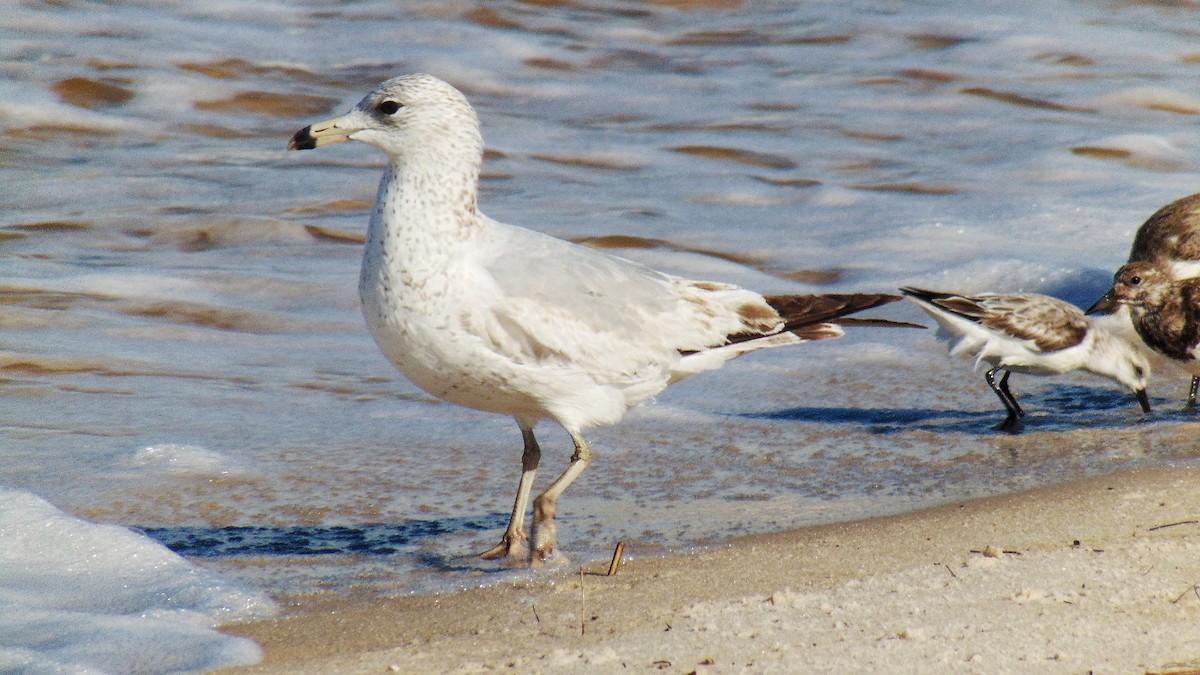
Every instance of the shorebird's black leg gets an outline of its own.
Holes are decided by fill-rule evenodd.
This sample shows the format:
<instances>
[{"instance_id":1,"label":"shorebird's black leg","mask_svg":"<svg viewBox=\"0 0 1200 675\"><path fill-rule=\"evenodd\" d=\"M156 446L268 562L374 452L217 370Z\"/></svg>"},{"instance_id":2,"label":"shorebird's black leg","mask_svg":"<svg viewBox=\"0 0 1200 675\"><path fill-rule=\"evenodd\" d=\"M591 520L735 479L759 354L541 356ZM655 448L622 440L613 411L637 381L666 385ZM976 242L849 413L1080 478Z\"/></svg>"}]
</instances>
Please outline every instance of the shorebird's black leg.
<instances>
[{"instance_id":1,"label":"shorebird's black leg","mask_svg":"<svg viewBox=\"0 0 1200 675\"><path fill-rule=\"evenodd\" d=\"M1198 391L1200 388L1200 377L1194 375L1192 378L1188 396L1185 407L1185 412L1196 412L1196 406Z\"/></svg>"},{"instance_id":2,"label":"shorebird's black leg","mask_svg":"<svg viewBox=\"0 0 1200 675\"><path fill-rule=\"evenodd\" d=\"M1003 375L999 383L999 387L1007 397L1012 406L1016 411L1018 417L1024 417L1025 414L1023 410L1019 405L1015 397L1010 390L1008 385L1008 381L1011 371L1005 370Z\"/></svg>"},{"instance_id":3,"label":"shorebird's black leg","mask_svg":"<svg viewBox=\"0 0 1200 675\"><path fill-rule=\"evenodd\" d=\"M995 379L995 373L1003 368L998 366L986 372L985 377L986 381L1005 407L1008 413L1007 418L994 428L1010 433L1019 433L1023 427L1020 419L1025 414L1010 391L1007 382L1011 371L1005 370L998 384Z\"/></svg>"}]
</instances>

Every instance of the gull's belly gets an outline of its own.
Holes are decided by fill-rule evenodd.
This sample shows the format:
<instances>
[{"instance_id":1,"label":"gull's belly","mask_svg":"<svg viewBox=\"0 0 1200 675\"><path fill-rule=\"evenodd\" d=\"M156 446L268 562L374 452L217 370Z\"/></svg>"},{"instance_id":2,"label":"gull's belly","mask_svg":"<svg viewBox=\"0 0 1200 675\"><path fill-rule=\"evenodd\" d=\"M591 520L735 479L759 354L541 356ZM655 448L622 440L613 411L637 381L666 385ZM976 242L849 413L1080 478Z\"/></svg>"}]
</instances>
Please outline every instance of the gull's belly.
<instances>
[{"instance_id":1,"label":"gull's belly","mask_svg":"<svg viewBox=\"0 0 1200 675\"><path fill-rule=\"evenodd\" d=\"M547 413L524 381L519 367L506 361L488 349L475 336L453 329L448 317L436 318L413 313L371 311L371 305L364 304L365 319L375 341L388 360L412 383L431 395L446 401L474 409L530 418L546 417Z\"/></svg>"}]
</instances>

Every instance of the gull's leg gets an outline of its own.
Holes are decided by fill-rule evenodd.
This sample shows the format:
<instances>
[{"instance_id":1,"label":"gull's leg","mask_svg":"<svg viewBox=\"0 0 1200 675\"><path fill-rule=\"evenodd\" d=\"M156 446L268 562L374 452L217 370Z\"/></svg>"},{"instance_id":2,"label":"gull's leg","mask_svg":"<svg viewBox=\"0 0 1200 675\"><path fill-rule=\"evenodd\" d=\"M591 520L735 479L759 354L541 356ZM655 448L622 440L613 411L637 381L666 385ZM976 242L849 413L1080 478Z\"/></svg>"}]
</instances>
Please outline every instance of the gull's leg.
<instances>
[{"instance_id":1,"label":"gull's leg","mask_svg":"<svg viewBox=\"0 0 1200 675\"><path fill-rule=\"evenodd\" d=\"M1012 434L1021 431L1022 425L1019 418L1024 414L1007 387L1008 372L1006 369L999 384L995 381L995 372L1002 369L998 366L986 372L985 377L988 384L1004 405L1008 413L1008 417L995 428Z\"/></svg>"},{"instance_id":2,"label":"gull's leg","mask_svg":"<svg viewBox=\"0 0 1200 675\"><path fill-rule=\"evenodd\" d=\"M533 432L533 424L518 419L524 443L522 459L522 472L513 509L508 526L499 544L481 554L482 558L488 559L525 557L524 547L527 537L524 527L524 522L530 494L540 459L540 449Z\"/></svg>"},{"instance_id":3,"label":"gull's leg","mask_svg":"<svg viewBox=\"0 0 1200 675\"><path fill-rule=\"evenodd\" d=\"M1185 407L1185 411L1190 412L1196 412L1196 407L1198 391L1200 388L1200 377L1194 375L1192 378L1188 396Z\"/></svg>"},{"instance_id":4,"label":"gull's leg","mask_svg":"<svg viewBox=\"0 0 1200 675\"><path fill-rule=\"evenodd\" d=\"M550 485L547 490L534 500L532 538L530 552L530 564L535 565L550 558L554 552L556 543L556 531L554 520L557 499L584 470L590 461L590 449L577 431L567 430L576 446L568 468Z\"/></svg>"}]
</instances>

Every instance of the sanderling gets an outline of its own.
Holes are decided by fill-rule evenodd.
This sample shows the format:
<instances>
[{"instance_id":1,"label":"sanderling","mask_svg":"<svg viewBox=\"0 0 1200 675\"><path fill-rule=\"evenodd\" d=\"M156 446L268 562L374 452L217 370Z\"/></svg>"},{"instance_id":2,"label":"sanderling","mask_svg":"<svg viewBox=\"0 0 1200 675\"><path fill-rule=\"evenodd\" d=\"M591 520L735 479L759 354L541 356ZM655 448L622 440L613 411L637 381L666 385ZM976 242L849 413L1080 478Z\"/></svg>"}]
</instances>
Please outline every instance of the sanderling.
<instances>
[{"instance_id":1,"label":"sanderling","mask_svg":"<svg viewBox=\"0 0 1200 675\"><path fill-rule=\"evenodd\" d=\"M902 286L901 291L933 317L943 329L938 335L948 340L959 339L950 349L951 356L968 355L993 365L984 378L1008 411L1008 417L996 427L1011 434L1021 430L1024 413L1007 385L1011 371L1040 375L1060 374L1076 370L1084 370L1113 379L1134 393L1144 412L1151 412L1145 389L1150 370L1147 359L1132 345L1098 326L1074 305L1046 295L1029 293L961 295ZM997 371L1004 371L1000 380L996 380Z\"/></svg>"},{"instance_id":2,"label":"sanderling","mask_svg":"<svg viewBox=\"0 0 1200 675\"><path fill-rule=\"evenodd\" d=\"M591 454L580 432L589 427L616 423L627 410L688 375L716 368L735 356L761 348L839 337L838 317L899 299L898 295L765 296L724 283L690 280L655 271L624 259L490 219L476 207L483 146L477 114L460 91L434 77L418 74L389 79L343 116L308 126L295 134L288 149L309 149L351 139L375 146L389 157L369 224L359 286L365 320L382 353L415 385L437 397L462 406L514 416L523 436L522 472L510 521L501 542L484 556L518 558L527 547L523 521L541 452L533 432L536 421L552 418L570 434L575 448L568 468L533 502L533 527L527 555L531 563L547 559L556 551L554 516L558 498L589 464Z\"/></svg>"}]
</instances>

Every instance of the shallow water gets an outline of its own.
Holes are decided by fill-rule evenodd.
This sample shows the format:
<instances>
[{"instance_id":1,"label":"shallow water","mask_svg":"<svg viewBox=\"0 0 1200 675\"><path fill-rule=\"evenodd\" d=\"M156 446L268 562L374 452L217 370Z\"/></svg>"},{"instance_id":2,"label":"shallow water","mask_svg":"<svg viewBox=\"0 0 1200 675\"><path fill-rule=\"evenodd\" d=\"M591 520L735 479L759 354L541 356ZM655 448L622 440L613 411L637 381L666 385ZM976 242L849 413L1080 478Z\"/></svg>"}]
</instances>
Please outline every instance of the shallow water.
<instances>
[{"instance_id":1,"label":"shallow water","mask_svg":"<svg viewBox=\"0 0 1200 675\"><path fill-rule=\"evenodd\" d=\"M378 353L361 323L355 289L361 238L383 160L371 147L346 145L309 153L283 152L294 130L347 109L379 81L404 72L430 71L466 91L481 115L487 147L482 206L492 217L599 246L670 271L778 292L886 291L904 283L960 291L1035 289L1087 305L1102 291L1141 222L1161 204L1196 191L1200 9L1173 3L1044 2L798 3L683 2L395 3L22 3L8 7L0 24L0 326L0 373L7 397L0 426L2 485L42 496L73 515L145 531L205 568L281 598L321 591L371 596L484 584L510 574L463 556L490 546L503 528L519 469L520 438L513 421L437 403L405 382ZM1023 436L997 435L1000 405L968 363L949 361L931 332L862 328L842 340L758 354L676 386L614 427L590 432L597 460L561 502L561 544L576 561L600 560L623 538L635 557L710 543L735 535L890 512L1148 464L1196 463L1195 421L1177 413L1186 381L1167 371L1152 384L1159 413L1144 421L1130 396L1092 376L1012 380L1031 417ZM553 476L568 459L568 438L545 424L543 472ZM925 322L918 310L900 303L875 314Z\"/></svg>"}]
</instances>

